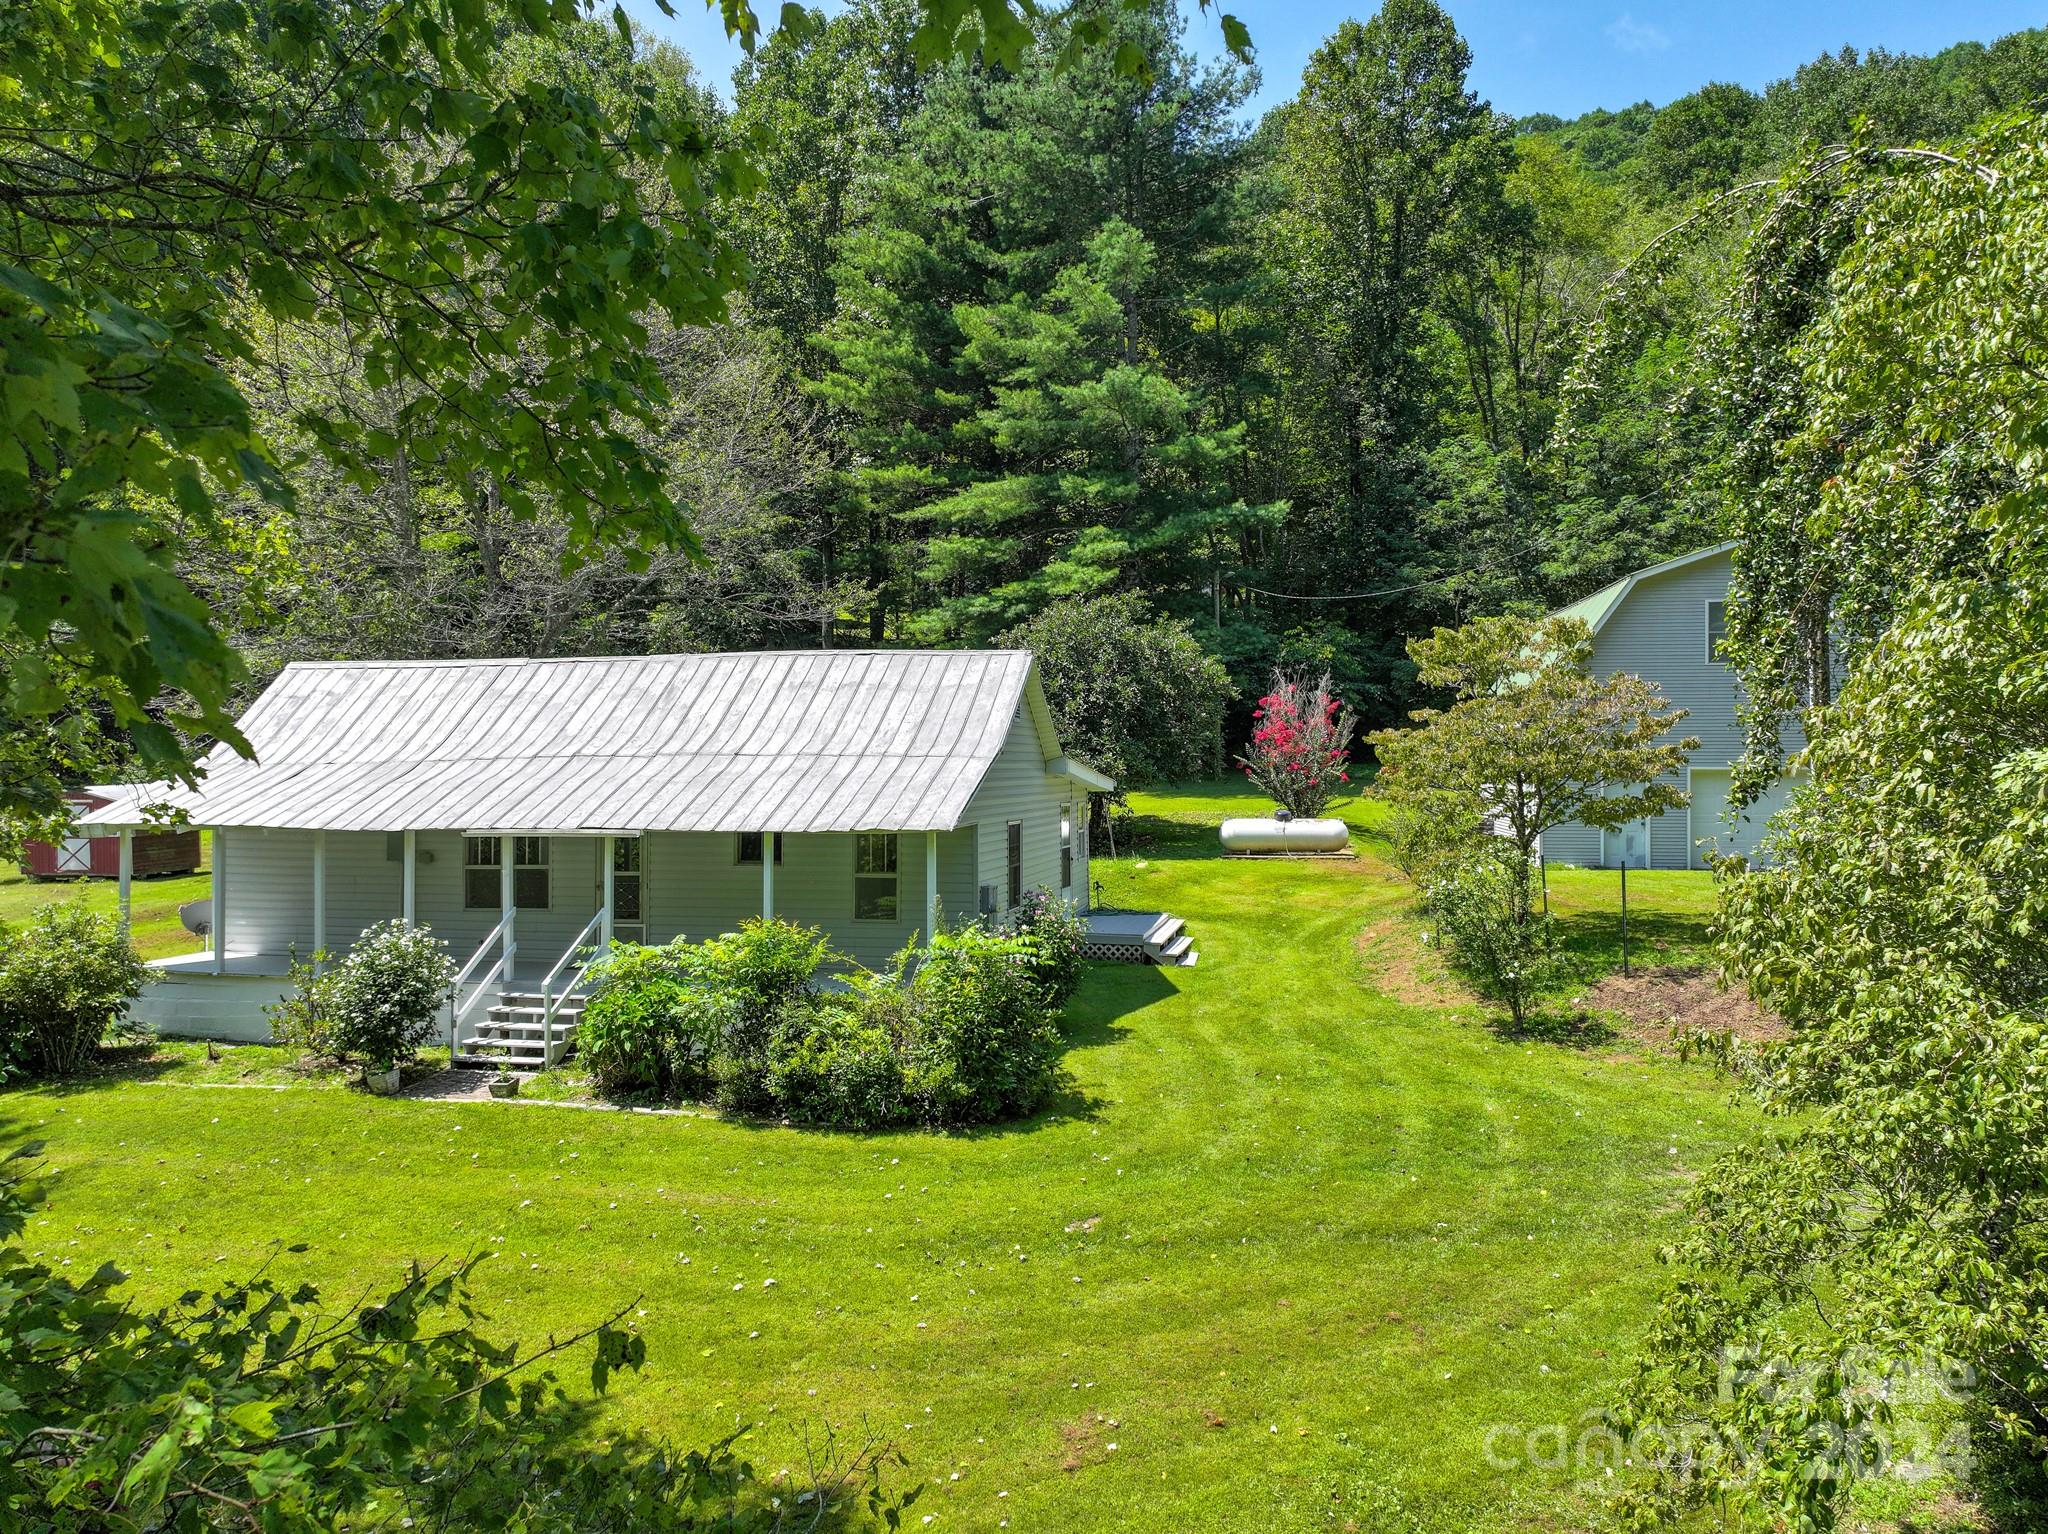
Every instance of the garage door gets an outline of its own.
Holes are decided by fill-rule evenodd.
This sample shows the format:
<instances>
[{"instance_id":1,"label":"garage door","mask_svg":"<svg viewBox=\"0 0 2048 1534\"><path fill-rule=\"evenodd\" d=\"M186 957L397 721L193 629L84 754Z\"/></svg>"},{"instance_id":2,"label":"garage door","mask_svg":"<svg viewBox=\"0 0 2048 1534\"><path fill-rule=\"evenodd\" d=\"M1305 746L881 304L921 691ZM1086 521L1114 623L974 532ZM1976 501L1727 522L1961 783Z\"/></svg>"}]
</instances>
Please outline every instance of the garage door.
<instances>
[{"instance_id":1,"label":"garage door","mask_svg":"<svg viewBox=\"0 0 2048 1534\"><path fill-rule=\"evenodd\" d=\"M1737 854L1757 860L1757 847L1769 819L1790 799L1791 779L1782 777L1731 824L1728 799L1733 775L1727 770L1695 769L1691 772L1691 866L1704 869L1709 851L1722 855Z\"/></svg>"}]
</instances>

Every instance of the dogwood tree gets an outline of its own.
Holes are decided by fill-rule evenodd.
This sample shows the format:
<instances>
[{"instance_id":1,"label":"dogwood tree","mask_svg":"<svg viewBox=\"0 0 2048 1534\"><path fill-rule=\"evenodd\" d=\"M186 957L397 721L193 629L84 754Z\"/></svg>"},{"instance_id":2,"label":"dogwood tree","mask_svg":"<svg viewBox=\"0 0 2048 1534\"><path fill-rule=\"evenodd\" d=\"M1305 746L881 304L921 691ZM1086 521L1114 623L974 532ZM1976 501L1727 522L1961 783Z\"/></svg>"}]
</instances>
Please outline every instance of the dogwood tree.
<instances>
[{"instance_id":1,"label":"dogwood tree","mask_svg":"<svg viewBox=\"0 0 2048 1534\"><path fill-rule=\"evenodd\" d=\"M1464 890L1459 917L1469 919L1476 892L1494 891L1487 922L1438 923L1455 949L1489 956L1470 968L1473 979L1521 1023L1535 994L1530 981L1548 948L1547 929L1537 910L1534 866L1542 834L1571 821L1608 830L1687 804L1687 794L1668 781L1700 742L1671 733L1686 711L1670 706L1657 685L1628 674L1594 675L1592 631L1579 618L1492 617L1409 642L1422 685L1451 693L1450 706L1415 710L1413 728L1380 730L1369 737L1381 766L1372 791L1390 806L1396 855L1430 904ZM1498 874L1473 875L1474 862L1500 863Z\"/></svg>"}]
</instances>

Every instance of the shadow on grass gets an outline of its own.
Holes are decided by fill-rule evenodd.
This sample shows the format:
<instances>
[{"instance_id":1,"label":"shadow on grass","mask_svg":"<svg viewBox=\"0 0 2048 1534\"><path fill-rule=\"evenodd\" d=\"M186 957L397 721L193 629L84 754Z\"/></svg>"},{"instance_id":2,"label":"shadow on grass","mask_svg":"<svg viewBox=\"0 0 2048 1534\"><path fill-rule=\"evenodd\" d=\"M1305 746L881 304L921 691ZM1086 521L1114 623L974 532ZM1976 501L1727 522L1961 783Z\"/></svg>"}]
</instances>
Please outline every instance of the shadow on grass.
<instances>
[{"instance_id":1,"label":"shadow on grass","mask_svg":"<svg viewBox=\"0 0 2048 1534\"><path fill-rule=\"evenodd\" d=\"M1619 970L1622 962L1621 920L1618 911L1591 911L1555 918L1554 929L1560 958L1574 983L1587 983ZM1711 946L1705 919L1700 918L1632 909L1628 922L1628 952L1636 964L1677 962L1702 957Z\"/></svg>"},{"instance_id":2,"label":"shadow on grass","mask_svg":"<svg viewBox=\"0 0 2048 1534\"><path fill-rule=\"evenodd\" d=\"M136 1040L101 1046L83 1069L73 1075L56 1077L26 1076L13 1081L10 1085L58 1096L70 1096L101 1089L115 1081L144 1082L163 1078L180 1069L184 1062L174 1057L159 1054L155 1040Z\"/></svg>"},{"instance_id":3,"label":"shadow on grass","mask_svg":"<svg viewBox=\"0 0 2048 1534\"><path fill-rule=\"evenodd\" d=\"M1139 813L1120 823L1115 839L1116 857L1137 857L1165 861L1215 857L1222 851L1216 824ZM1099 844L1107 851L1107 841Z\"/></svg>"},{"instance_id":4,"label":"shadow on grass","mask_svg":"<svg viewBox=\"0 0 2048 1534\"><path fill-rule=\"evenodd\" d=\"M1600 1016L1586 1010L1549 1007L1535 1011L1518 1025L1510 1017L1496 1015L1488 1018L1485 1025L1502 1042L1538 1042L1578 1048L1596 1047L1613 1042L1621 1035Z\"/></svg>"},{"instance_id":5,"label":"shadow on grass","mask_svg":"<svg viewBox=\"0 0 2048 1534\"><path fill-rule=\"evenodd\" d=\"M1063 1061L1075 1051L1120 1043L1132 1031L1122 1020L1176 993L1165 972L1156 966L1090 961L1085 967L1081 988L1058 1023L1064 1048L1053 1091L1037 1111L1027 1117L991 1124L931 1128L923 1131L963 1140L992 1139L1031 1133L1068 1121L1090 1122L1098 1118L1104 1103L1079 1086ZM920 1131L914 1124L865 1129L789 1120L765 1115L723 1115L723 1121L745 1129L790 1130L809 1135L850 1137L893 1136ZM623 1098L606 1100L621 1106L632 1106ZM703 1106L676 1103L661 1106Z\"/></svg>"}]
</instances>

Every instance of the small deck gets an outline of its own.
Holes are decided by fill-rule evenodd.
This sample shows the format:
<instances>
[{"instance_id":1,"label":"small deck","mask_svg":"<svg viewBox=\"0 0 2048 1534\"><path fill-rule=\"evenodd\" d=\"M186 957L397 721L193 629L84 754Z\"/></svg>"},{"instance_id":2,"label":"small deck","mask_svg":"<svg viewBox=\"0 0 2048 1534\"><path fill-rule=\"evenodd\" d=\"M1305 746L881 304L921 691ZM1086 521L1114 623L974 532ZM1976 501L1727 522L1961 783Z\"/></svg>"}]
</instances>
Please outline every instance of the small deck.
<instances>
[{"instance_id":1,"label":"small deck","mask_svg":"<svg viewBox=\"0 0 2048 1534\"><path fill-rule=\"evenodd\" d=\"M1084 956L1107 961L1142 963L1178 967L1194 967L1199 957L1181 919L1165 912L1147 911L1094 911L1085 914Z\"/></svg>"}]
</instances>

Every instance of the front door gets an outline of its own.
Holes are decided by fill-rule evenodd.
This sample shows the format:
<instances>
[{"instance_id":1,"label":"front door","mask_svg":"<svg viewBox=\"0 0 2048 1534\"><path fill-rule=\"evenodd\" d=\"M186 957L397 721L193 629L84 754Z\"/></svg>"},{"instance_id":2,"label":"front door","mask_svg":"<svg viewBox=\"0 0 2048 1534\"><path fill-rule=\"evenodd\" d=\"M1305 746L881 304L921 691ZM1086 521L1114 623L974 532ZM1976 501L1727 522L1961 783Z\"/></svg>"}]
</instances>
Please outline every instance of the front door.
<instances>
[{"instance_id":1,"label":"front door","mask_svg":"<svg viewBox=\"0 0 2048 1534\"><path fill-rule=\"evenodd\" d=\"M619 837L613 843L613 932L616 940L639 944L645 944L646 934L643 899L644 858L642 837Z\"/></svg>"}]
</instances>

